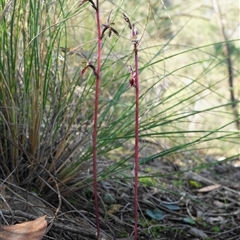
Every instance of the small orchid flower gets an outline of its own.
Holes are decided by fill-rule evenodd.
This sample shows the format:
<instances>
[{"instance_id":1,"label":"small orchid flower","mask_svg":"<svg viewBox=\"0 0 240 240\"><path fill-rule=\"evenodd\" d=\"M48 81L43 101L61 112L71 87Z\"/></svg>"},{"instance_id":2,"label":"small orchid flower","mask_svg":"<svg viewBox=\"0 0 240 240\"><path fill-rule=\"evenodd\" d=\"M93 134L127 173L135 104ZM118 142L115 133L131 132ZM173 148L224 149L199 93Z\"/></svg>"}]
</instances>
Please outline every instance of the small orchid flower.
<instances>
[{"instance_id":1,"label":"small orchid flower","mask_svg":"<svg viewBox=\"0 0 240 240\"><path fill-rule=\"evenodd\" d=\"M131 77L129 81L131 87L133 87L137 88L136 81L136 71L134 70L133 69L131 66L128 67L130 72Z\"/></svg>"},{"instance_id":2,"label":"small orchid flower","mask_svg":"<svg viewBox=\"0 0 240 240\"><path fill-rule=\"evenodd\" d=\"M86 63L85 67L81 70L81 76L83 76L85 72L88 68L91 68L92 69L95 76L97 77L97 74L95 66L91 63L93 62L86 62Z\"/></svg>"},{"instance_id":3,"label":"small orchid flower","mask_svg":"<svg viewBox=\"0 0 240 240\"><path fill-rule=\"evenodd\" d=\"M111 10L108 17L107 24L102 24L103 28L104 27L102 31L101 38L101 39L103 38L106 31L108 30L108 36L111 37L112 32L118 36L119 36L119 35L118 31L113 28L112 25L116 24L114 22L110 22L110 17L112 10Z\"/></svg>"},{"instance_id":4,"label":"small orchid flower","mask_svg":"<svg viewBox=\"0 0 240 240\"><path fill-rule=\"evenodd\" d=\"M92 6L96 11L97 9L95 3L91 0L82 0L78 6L79 7L85 3L86 2L90 2Z\"/></svg>"}]
</instances>

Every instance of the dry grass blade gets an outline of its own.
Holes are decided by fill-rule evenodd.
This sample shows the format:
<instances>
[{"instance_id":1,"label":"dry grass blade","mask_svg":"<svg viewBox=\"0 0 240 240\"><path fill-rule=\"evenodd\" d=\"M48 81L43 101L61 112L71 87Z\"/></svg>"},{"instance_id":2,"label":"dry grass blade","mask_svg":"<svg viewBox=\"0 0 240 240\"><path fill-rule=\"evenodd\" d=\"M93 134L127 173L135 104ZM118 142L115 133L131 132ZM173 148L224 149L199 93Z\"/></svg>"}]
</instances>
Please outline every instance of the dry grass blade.
<instances>
[{"instance_id":1,"label":"dry grass blade","mask_svg":"<svg viewBox=\"0 0 240 240\"><path fill-rule=\"evenodd\" d=\"M0 15L0 22L5 15L6 17L6 15L9 11L10 6L11 8L12 0L9 0L6 4L1 14Z\"/></svg>"}]
</instances>

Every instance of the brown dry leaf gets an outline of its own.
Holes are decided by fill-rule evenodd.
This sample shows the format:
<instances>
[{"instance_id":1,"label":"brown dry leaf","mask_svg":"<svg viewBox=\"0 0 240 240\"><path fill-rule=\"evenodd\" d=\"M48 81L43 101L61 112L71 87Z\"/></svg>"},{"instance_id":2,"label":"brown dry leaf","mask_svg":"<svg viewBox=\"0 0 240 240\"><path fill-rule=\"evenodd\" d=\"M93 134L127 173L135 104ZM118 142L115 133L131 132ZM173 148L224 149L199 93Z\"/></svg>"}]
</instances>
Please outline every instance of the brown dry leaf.
<instances>
[{"instance_id":1,"label":"brown dry leaf","mask_svg":"<svg viewBox=\"0 0 240 240\"><path fill-rule=\"evenodd\" d=\"M0 239L3 240L40 240L42 239L47 227L46 215L45 215L34 220L14 225L6 226L0 226Z\"/></svg>"},{"instance_id":2,"label":"brown dry leaf","mask_svg":"<svg viewBox=\"0 0 240 240\"><path fill-rule=\"evenodd\" d=\"M214 184L216 185L212 185L198 189L198 192L209 192L219 188L220 187L222 186L218 184Z\"/></svg>"},{"instance_id":3,"label":"brown dry leaf","mask_svg":"<svg viewBox=\"0 0 240 240\"><path fill-rule=\"evenodd\" d=\"M119 209L123 206L119 204L114 204L112 205L111 206L111 210L110 208L107 212L110 214L114 214L119 211Z\"/></svg>"}]
</instances>

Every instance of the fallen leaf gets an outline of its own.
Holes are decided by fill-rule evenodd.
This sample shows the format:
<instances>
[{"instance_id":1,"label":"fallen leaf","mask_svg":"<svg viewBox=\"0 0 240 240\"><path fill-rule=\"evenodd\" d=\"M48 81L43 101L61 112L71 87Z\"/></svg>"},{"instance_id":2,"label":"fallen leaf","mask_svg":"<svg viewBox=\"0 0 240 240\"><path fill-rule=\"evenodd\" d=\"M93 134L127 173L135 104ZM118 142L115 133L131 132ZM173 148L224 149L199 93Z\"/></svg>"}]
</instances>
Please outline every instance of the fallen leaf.
<instances>
[{"instance_id":1,"label":"fallen leaf","mask_svg":"<svg viewBox=\"0 0 240 240\"><path fill-rule=\"evenodd\" d=\"M198 188L202 187L202 184L199 182L194 180L190 180L188 181L190 186L194 188Z\"/></svg>"},{"instance_id":2,"label":"fallen leaf","mask_svg":"<svg viewBox=\"0 0 240 240\"><path fill-rule=\"evenodd\" d=\"M0 239L3 240L40 240L42 239L47 227L46 215L41 217L40 217L32 221L25 222L18 224L6 226L1 226L0 229Z\"/></svg>"},{"instance_id":3,"label":"fallen leaf","mask_svg":"<svg viewBox=\"0 0 240 240\"><path fill-rule=\"evenodd\" d=\"M109 193L106 193L103 198L104 203L107 204L114 204L116 201L113 195Z\"/></svg>"},{"instance_id":4,"label":"fallen leaf","mask_svg":"<svg viewBox=\"0 0 240 240\"><path fill-rule=\"evenodd\" d=\"M114 214L119 211L119 209L123 206L119 204L114 204L112 205L111 206L111 210L110 208L107 212L110 214Z\"/></svg>"},{"instance_id":5,"label":"fallen leaf","mask_svg":"<svg viewBox=\"0 0 240 240\"><path fill-rule=\"evenodd\" d=\"M220 187L222 186L218 184L214 184L216 185L212 185L198 189L197 191L200 192L209 192L219 188Z\"/></svg>"},{"instance_id":6,"label":"fallen leaf","mask_svg":"<svg viewBox=\"0 0 240 240\"><path fill-rule=\"evenodd\" d=\"M164 214L161 210L157 209L150 210L148 209L147 208L146 213L147 215L153 219L158 220L162 220L164 218Z\"/></svg>"},{"instance_id":7,"label":"fallen leaf","mask_svg":"<svg viewBox=\"0 0 240 240\"><path fill-rule=\"evenodd\" d=\"M182 219L185 223L194 224L195 224L195 223L194 219L187 217L186 217Z\"/></svg>"},{"instance_id":8,"label":"fallen leaf","mask_svg":"<svg viewBox=\"0 0 240 240\"><path fill-rule=\"evenodd\" d=\"M180 210L180 207L178 205L174 204L168 204L159 202L161 203L159 204L170 210L175 211Z\"/></svg>"},{"instance_id":9,"label":"fallen leaf","mask_svg":"<svg viewBox=\"0 0 240 240\"><path fill-rule=\"evenodd\" d=\"M195 237L199 237L203 239L209 238L208 237L208 235L201 230L193 227L188 231L191 235L197 236Z\"/></svg>"},{"instance_id":10,"label":"fallen leaf","mask_svg":"<svg viewBox=\"0 0 240 240\"><path fill-rule=\"evenodd\" d=\"M227 220L220 216L216 217L208 217L206 220L206 222L210 223L211 225L222 224L226 223L227 221Z\"/></svg>"}]
</instances>

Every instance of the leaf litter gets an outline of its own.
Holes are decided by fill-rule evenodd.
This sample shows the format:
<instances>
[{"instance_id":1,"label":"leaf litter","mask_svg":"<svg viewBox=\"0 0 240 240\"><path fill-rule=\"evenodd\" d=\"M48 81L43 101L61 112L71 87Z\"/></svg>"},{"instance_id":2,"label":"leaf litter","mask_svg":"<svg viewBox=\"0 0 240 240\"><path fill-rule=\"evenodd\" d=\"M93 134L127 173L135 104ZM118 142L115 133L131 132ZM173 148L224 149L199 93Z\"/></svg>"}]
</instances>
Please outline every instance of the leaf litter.
<instances>
[{"instance_id":1,"label":"leaf litter","mask_svg":"<svg viewBox=\"0 0 240 240\"><path fill-rule=\"evenodd\" d=\"M145 185L140 183L139 188L139 239L190 239L194 238L205 239L238 239L240 232L240 186L238 180L233 177L240 173L240 168L227 163L218 163L207 169L205 168L197 173L192 171L181 172L181 166L177 172L173 163L165 159L156 159L140 165L140 176L151 175L145 171L150 167L156 171L152 174L157 183L152 186ZM134 190L134 186L132 181L121 174L104 179L99 185L98 189L100 200L99 213L101 217L101 239L132 239L132 231L134 223L133 208L134 210L134 201L133 196ZM43 239L84 239L95 239L96 231L94 224L94 212L93 189L90 187L86 187L66 198L63 198L63 203L58 216L50 215L48 211L56 206L56 199L52 199L47 203L42 199L43 204L40 209L42 212L42 216L47 215L46 219L48 223L52 222L53 224ZM2 201L0 202L2 207L1 221L4 225L8 224L13 225L39 218L41 215L39 211L30 211L34 206L34 202L28 202L27 197L20 197L12 183L4 182L6 186L4 192L2 189ZM18 204L13 203L20 200L31 207L18 209ZM189 180L198 182L201 187L197 188L189 184ZM125 175L131 177L131 171L126 171ZM106 164L111 164L111 162L106 161ZM219 164L221 168L221 172L219 172ZM11 192L7 190L11 188Z\"/></svg>"}]
</instances>

